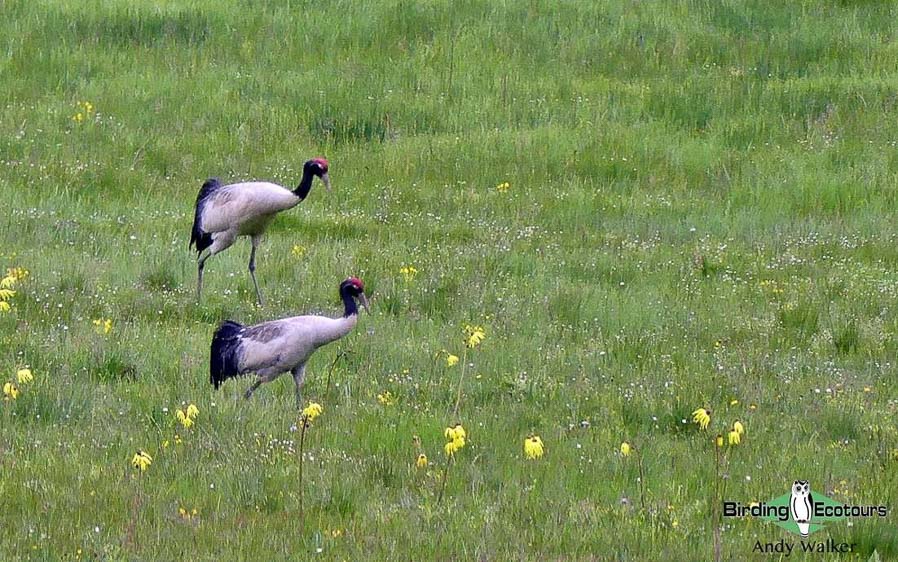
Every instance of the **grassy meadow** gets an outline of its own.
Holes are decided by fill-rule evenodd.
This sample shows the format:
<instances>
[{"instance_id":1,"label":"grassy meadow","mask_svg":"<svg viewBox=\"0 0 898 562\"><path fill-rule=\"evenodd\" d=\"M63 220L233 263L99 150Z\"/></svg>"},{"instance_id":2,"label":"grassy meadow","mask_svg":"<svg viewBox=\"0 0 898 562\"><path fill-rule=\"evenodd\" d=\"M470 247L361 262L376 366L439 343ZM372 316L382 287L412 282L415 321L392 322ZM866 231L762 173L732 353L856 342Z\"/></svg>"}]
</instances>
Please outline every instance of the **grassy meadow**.
<instances>
[{"instance_id":1,"label":"grassy meadow","mask_svg":"<svg viewBox=\"0 0 898 562\"><path fill-rule=\"evenodd\" d=\"M898 306L898 4L884 1L551 1L421 0L220 1L0 0L0 278L9 267L27 269L0 306L0 383L15 383L19 396L0 401L0 560L710 560L747 560L755 543L799 539L758 518L715 520L720 501L759 502L781 496L796 479L841 503L898 505ZM261 387L249 403L241 398L251 379L232 380L214 392L208 380L209 341L218 321L251 323L301 313L340 314L337 285L350 274L364 279L373 307L350 336L318 351L308 364L305 398L323 405L323 414L305 431L301 483L298 420L290 375ZM203 302L195 303L196 264L188 245L196 194L205 178L270 180L295 187L306 158L327 157L334 192L316 183L307 201L277 217L259 251L256 271L267 306L256 308L246 238L207 262ZM812 558L898 560L898 530L891 516L832 523L811 538L856 544L852 553ZM464 424L468 443L447 463L443 430L455 421ZM737 419L746 426L740 445L714 446ZM546 444L541 459L525 459L523 443L533 433ZM484 342L465 352L463 327L483 326ZM175 415L192 403L200 412L187 429ZM145 472L130 466L138 449L153 457ZM707 430L691 421L699 406L712 411ZM17 371L26 367L35 380L18 384Z\"/></svg>"}]
</instances>

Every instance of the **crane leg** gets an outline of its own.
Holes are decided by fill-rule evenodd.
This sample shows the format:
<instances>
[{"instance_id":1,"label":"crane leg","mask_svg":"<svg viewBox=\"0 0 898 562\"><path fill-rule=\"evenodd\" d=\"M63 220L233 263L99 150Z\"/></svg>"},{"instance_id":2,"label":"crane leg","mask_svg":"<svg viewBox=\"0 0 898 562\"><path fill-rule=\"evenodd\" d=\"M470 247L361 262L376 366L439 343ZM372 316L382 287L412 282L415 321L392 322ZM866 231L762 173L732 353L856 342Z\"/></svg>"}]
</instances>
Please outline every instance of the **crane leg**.
<instances>
[{"instance_id":1,"label":"crane leg","mask_svg":"<svg viewBox=\"0 0 898 562\"><path fill-rule=\"evenodd\" d=\"M292 370L292 373L296 387L295 389L295 393L297 408L300 409L302 408L302 401L301 390L304 383L305 375L305 365L300 365Z\"/></svg>"},{"instance_id":2,"label":"crane leg","mask_svg":"<svg viewBox=\"0 0 898 562\"><path fill-rule=\"evenodd\" d=\"M197 294L197 302L200 302L203 282L203 275L204 265L206 260L212 254L208 254L198 260L198 271Z\"/></svg>"},{"instance_id":3,"label":"crane leg","mask_svg":"<svg viewBox=\"0 0 898 562\"><path fill-rule=\"evenodd\" d=\"M264 306L263 301L255 275L255 258L257 246L260 240L259 236L253 236L251 239L252 246L249 264L249 271L256 291L258 303L260 307Z\"/></svg>"},{"instance_id":4,"label":"crane leg","mask_svg":"<svg viewBox=\"0 0 898 562\"><path fill-rule=\"evenodd\" d=\"M250 399L254 391L260 386L262 382L262 378L258 378L247 390L244 395L244 399L248 400Z\"/></svg>"}]
</instances>

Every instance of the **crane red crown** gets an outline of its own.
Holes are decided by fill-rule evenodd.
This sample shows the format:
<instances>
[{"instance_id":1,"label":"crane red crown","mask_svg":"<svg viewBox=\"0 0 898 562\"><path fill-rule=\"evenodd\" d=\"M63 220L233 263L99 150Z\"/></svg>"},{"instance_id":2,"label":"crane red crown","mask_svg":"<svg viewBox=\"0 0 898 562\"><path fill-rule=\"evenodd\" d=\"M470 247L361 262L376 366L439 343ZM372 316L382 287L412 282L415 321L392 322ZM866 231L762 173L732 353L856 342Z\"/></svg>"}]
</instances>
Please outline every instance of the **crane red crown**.
<instances>
[{"instance_id":1,"label":"crane red crown","mask_svg":"<svg viewBox=\"0 0 898 562\"><path fill-rule=\"evenodd\" d=\"M325 172L328 170L328 161L323 158L319 157L317 158L313 158L312 161L320 165Z\"/></svg>"},{"instance_id":2,"label":"crane red crown","mask_svg":"<svg viewBox=\"0 0 898 562\"><path fill-rule=\"evenodd\" d=\"M364 287L363 283L359 278L355 277L351 277L347 280L354 285L357 286L358 289L363 291Z\"/></svg>"}]
</instances>

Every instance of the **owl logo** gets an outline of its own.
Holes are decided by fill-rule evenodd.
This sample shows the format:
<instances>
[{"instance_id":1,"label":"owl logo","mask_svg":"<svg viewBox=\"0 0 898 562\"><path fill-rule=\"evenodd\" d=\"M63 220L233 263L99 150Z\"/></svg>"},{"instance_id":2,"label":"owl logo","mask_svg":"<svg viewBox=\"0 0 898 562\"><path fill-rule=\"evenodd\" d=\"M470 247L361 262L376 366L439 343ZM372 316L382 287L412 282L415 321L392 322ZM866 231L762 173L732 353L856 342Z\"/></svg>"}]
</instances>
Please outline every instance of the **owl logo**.
<instances>
[{"instance_id":1,"label":"owl logo","mask_svg":"<svg viewBox=\"0 0 898 562\"><path fill-rule=\"evenodd\" d=\"M810 522L813 512L813 500L810 493L810 489L808 481L794 481L791 488L790 509L791 517L797 525L802 538L808 538Z\"/></svg>"}]
</instances>

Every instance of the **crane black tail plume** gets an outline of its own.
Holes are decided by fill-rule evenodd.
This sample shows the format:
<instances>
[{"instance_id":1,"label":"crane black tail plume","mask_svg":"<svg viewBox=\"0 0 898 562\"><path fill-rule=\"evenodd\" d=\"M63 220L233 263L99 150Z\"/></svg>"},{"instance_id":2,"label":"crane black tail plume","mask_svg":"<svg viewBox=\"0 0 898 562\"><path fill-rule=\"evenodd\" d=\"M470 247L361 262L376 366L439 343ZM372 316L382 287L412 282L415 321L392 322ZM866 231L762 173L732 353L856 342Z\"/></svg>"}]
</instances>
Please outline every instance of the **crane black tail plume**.
<instances>
[{"instance_id":1,"label":"crane black tail plume","mask_svg":"<svg viewBox=\"0 0 898 562\"><path fill-rule=\"evenodd\" d=\"M222 186L221 182L216 178L209 178L202 186L197 198L195 208L195 217L193 225L189 247L195 244L198 253L201 253L213 243L211 234L202 230L201 226L201 218L206 205L212 194Z\"/></svg>"},{"instance_id":2,"label":"crane black tail plume","mask_svg":"<svg viewBox=\"0 0 898 562\"><path fill-rule=\"evenodd\" d=\"M222 323L213 336L210 353L210 381L217 390L225 380L240 375L239 369L240 335L243 325L229 320Z\"/></svg>"}]
</instances>

